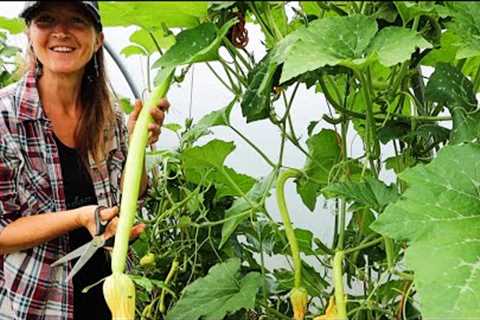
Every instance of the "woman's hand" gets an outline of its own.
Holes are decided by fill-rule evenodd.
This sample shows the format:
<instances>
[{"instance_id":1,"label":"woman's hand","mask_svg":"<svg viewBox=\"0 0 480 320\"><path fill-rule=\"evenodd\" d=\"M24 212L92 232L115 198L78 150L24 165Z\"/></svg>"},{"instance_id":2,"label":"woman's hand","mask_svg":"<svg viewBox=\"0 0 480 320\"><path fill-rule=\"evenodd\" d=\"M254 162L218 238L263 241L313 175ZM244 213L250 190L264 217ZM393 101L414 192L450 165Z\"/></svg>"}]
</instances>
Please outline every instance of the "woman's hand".
<instances>
[{"instance_id":1,"label":"woman's hand","mask_svg":"<svg viewBox=\"0 0 480 320\"><path fill-rule=\"evenodd\" d=\"M116 230L119 218L118 217L119 210L117 206L100 210L100 216L102 221L109 221L109 222L103 235L106 240L115 235ZM80 210L79 221L82 226L88 229L93 238L96 232L95 209L97 208L96 204L79 208ZM145 224L140 224L133 226L131 232L130 239L134 239L140 235L143 231L145 227Z\"/></svg>"},{"instance_id":2,"label":"woman's hand","mask_svg":"<svg viewBox=\"0 0 480 320\"><path fill-rule=\"evenodd\" d=\"M160 103L154 108L149 112L154 120L154 122L148 126L149 134L148 144L152 144L157 142L159 137L165 116L165 114L168 110L170 106L169 102L165 99L161 99ZM129 117L127 125L129 136L131 136L140 112L143 106L142 100L136 100L134 108Z\"/></svg>"}]
</instances>

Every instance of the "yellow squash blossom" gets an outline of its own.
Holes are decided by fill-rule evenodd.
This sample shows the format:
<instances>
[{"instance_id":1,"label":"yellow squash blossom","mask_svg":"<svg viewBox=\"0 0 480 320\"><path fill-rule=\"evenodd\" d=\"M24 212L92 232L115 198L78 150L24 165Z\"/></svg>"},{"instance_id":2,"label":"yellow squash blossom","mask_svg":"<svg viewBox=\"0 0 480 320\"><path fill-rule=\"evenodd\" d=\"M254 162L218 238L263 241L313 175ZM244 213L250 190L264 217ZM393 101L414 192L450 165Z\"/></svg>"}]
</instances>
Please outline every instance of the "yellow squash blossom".
<instances>
[{"instance_id":1,"label":"yellow squash blossom","mask_svg":"<svg viewBox=\"0 0 480 320\"><path fill-rule=\"evenodd\" d=\"M295 287L297 288L293 288L290 294L290 299L292 307L294 314L294 320L303 320L305 315L307 305L308 301L308 294L306 290L302 287Z\"/></svg>"},{"instance_id":2,"label":"yellow squash blossom","mask_svg":"<svg viewBox=\"0 0 480 320\"><path fill-rule=\"evenodd\" d=\"M332 295L329 300L329 303L326 309L325 314L314 318L314 320L336 320L337 318L337 312L335 303L334 298Z\"/></svg>"}]
</instances>

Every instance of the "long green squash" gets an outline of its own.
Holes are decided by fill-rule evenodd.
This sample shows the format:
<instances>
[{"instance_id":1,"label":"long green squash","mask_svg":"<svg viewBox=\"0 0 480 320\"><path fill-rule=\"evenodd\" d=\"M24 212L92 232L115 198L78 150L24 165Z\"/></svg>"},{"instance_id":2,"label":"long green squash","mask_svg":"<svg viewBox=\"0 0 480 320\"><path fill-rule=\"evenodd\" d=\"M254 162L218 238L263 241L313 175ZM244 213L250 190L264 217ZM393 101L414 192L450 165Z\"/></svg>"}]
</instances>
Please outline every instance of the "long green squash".
<instances>
[{"instance_id":1,"label":"long green squash","mask_svg":"<svg viewBox=\"0 0 480 320\"><path fill-rule=\"evenodd\" d=\"M151 95L143 107L138 117L129 145L129 149L124 172L124 177L119 221L116 231L111 263L112 273L105 281L103 287L104 296L109 307L112 312L113 320L129 320L134 318L135 310L135 290L133 282L127 275L123 274L125 270L129 238L137 210L137 204L142 174L144 169L145 150L148 140L148 127L153 121L149 111L156 107L160 101L166 94L169 88L174 71L174 67L163 69L161 79L158 86L154 89Z\"/></svg>"}]
</instances>

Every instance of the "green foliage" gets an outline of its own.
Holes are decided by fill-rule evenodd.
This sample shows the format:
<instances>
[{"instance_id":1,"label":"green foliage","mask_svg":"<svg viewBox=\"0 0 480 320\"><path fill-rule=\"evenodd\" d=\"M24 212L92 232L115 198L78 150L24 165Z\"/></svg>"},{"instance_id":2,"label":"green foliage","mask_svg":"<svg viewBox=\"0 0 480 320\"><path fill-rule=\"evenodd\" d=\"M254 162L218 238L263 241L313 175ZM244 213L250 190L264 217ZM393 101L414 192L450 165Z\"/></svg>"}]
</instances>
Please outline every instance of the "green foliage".
<instances>
[{"instance_id":1,"label":"green foliage","mask_svg":"<svg viewBox=\"0 0 480 320\"><path fill-rule=\"evenodd\" d=\"M477 301L477 294L480 289L478 282L477 265L480 254L478 244L478 232L480 200L478 190L480 184L479 165L480 147L471 143L453 146L445 147L430 164L417 166L404 172L399 176L410 186L399 201L389 206L377 221L371 226L374 230L398 240L407 240L409 244L406 255L407 264L415 273L415 283L421 297L421 308L424 318L474 318L480 316Z\"/></svg>"},{"instance_id":2,"label":"green foliage","mask_svg":"<svg viewBox=\"0 0 480 320\"><path fill-rule=\"evenodd\" d=\"M400 27L387 27L381 30L380 30L371 43L368 50L371 53L375 52L377 56L378 61L385 66L393 66L401 62L408 60L416 48L429 48L432 46L416 32Z\"/></svg>"},{"instance_id":3,"label":"green foliage","mask_svg":"<svg viewBox=\"0 0 480 320\"><path fill-rule=\"evenodd\" d=\"M284 82L294 77L307 71L311 71L326 65L333 66L347 61L354 64L358 64L364 61L364 53L377 31L377 27L375 21L365 16L358 15L350 17L329 17L322 19L315 20L306 28L295 31L298 35L299 40L295 42L290 50L285 62L280 82Z\"/></svg>"},{"instance_id":4,"label":"green foliage","mask_svg":"<svg viewBox=\"0 0 480 320\"><path fill-rule=\"evenodd\" d=\"M446 5L450 9L449 13L453 16L453 21L449 26L449 28L456 36L454 44L458 49L456 56L457 59L468 58L468 57L477 56L480 54L480 29L479 25L480 21L480 8L474 2L451 2Z\"/></svg>"},{"instance_id":5,"label":"green foliage","mask_svg":"<svg viewBox=\"0 0 480 320\"><path fill-rule=\"evenodd\" d=\"M341 143L340 138L334 130L323 130L319 133L311 136L307 141L309 152L309 156L306 161L304 168L305 176L303 176L296 181L297 185L297 191L300 195L304 203L312 212L315 208L316 200L321 188L329 183L333 166L339 162L341 157L340 144Z\"/></svg>"},{"instance_id":6,"label":"green foliage","mask_svg":"<svg viewBox=\"0 0 480 320\"><path fill-rule=\"evenodd\" d=\"M248 122L269 118L271 103L271 98L273 87L274 76L277 66L272 60L270 55L266 55L256 66L250 73L248 76L248 86L241 103L242 113Z\"/></svg>"},{"instance_id":7,"label":"green foliage","mask_svg":"<svg viewBox=\"0 0 480 320\"><path fill-rule=\"evenodd\" d=\"M416 48L430 48L430 44L415 32L401 27L388 27L381 30L377 33L378 27L374 19L361 15L341 17L330 17L314 21L306 28L295 31L299 40L293 44L286 59L280 82L284 82L302 73L326 66L344 65L354 68L374 60L373 54L384 66L392 66L409 59Z\"/></svg>"},{"instance_id":8,"label":"green foliage","mask_svg":"<svg viewBox=\"0 0 480 320\"><path fill-rule=\"evenodd\" d=\"M243 276L240 273L240 259L232 259L221 264L214 266L206 277L197 280L185 288L182 297L175 306L168 314L166 320L196 320L201 318L207 320L222 320L228 314L243 308L253 308L255 301L255 296L260 284L260 273L251 272Z\"/></svg>"},{"instance_id":9,"label":"green foliage","mask_svg":"<svg viewBox=\"0 0 480 320\"><path fill-rule=\"evenodd\" d=\"M9 18L1 17L0 15L0 29L3 29L7 31L13 35L18 34L24 31L25 29L25 24L22 18Z\"/></svg>"},{"instance_id":10,"label":"green foliage","mask_svg":"<svg viewBox=\"0 0 480 320\"><path fill-rule=\"evenodd\" d=\"M427 85L426 90L426 97L432 101L446 106L449 110L453 117L453 127L451 139L451 143L456 144L467 141L472 141L477 140L480 136L480 113L477 109L477 101L473 88L473 84L457 69L450 65L441 63L438 64Z\"/></svg>"},{"instance_id":11,"label":"green foliage","mask_svg":"<svg viewBox=\"0 0 480 320\"><path fill-rule=\"evenodd\" d=\"M103 26L125 26L136 25L148 30L155 29L164 24L168 27L194 27L199 24L200 19L206 15L208 4L204 2L190 2L186 1L182 2L132 2L127 3L115 1L117 2L99 2Z\"/></svg>"},{"instance_id":12,"label":"green foliage","mask_svg":"<svg viewBox=\"0 0 480 320\"><path fill-rule=\"evenodd\" d=\"M183 31L176 36L176 42L153 66L153 68L160 67L167 67L193 63L218 59L218 49L222 40L229 28L233 25L233 21L228 21L219 31L213 23L204 23L194 28Z\"/></svg>"},{"instance_id":13,"label":"green foliage","mask_svg":"<svg viewBox=\"0 0 480 320\"><path fill-rule=\"evenodd\" d=\"M396 201L399 196L393 186L387 186L382 182L372 177L367 177L364 182L340 182L329 185L321 190L328 197L344 197L348 200L352 200L368 208L370 208L380 213L389 204Z\"/></svg>"},{"instance_id":14,"label":"green foliage","mask_svg":"<svg viewBox=\"0 0 480 320\"><path fill-rule=\"evenodd\" d=\"M295 190L308 210L323 209L311 215L311 225L326 221L317 235L309 225L293 228L301 261L301 282L310 296L306 319L312 319L324 311L330 297L335 295L338 309L351 320L479 318L477 261L479 257L477 224L478 210L480 113L476 94L480 89L480 6L473 2L352 1L230 2L100 2L103 26L135 26L128 45L121 51L124 56L140 55L147 57L147 83L153 70L160 69L156 81L176 67L175 81L183 82L193 63L215 62L214 76L232 93L229 104L194 120L163 125L178 137L177 148L147 152L146 166L154 179L140 218L148 227L132 248L141 257L148 253L153 259L148 267L135 263L131 275L138 288L138 309L144 320L159 319L287 319L293 317L288 295L295 283L295 275L288 263L292 256L284 225L273 218L278 216L272 190L279 173L289 169L299 173ZM209 136L217 126L235 133L264 160L269 169L253 178L225 165L228 157L236 157L235 144ZM23 21L0 17L0 45L0 88L18 79L19 54L8 42L9 35L23 31ZM263 120L275 127L266 134L280 136L278 151L268 156L246 130L242 133L229 118L239 110L247 123ZM261 50L253 52L251 44L240 49L247 33L253 43L252 23L261 31ZM304 86L317 97L301 106L295 98ZM305 128L296 128L297 112L309 107ZM286 152L305 158L304 166L288 162ZM122 110L127 114L133 108L126 97L119 102ZM425 65L434 71L426 77Z\"/></svg>"},{"instance_id":15,"label":"green foliage","mask_svg":"<svg viewBox=\"0 0 480 320\"><path fill-rule=\"evenodd\" d=\"M236 196L240 196L248 191L253 185L255 180L249 176L237 173L232 169L224 166L224 162L226 158L234 149L234 144L218 140L213 140L203 146L192 148L184 151L181 156L187 180L197 184L204 184L213 183L217 190L217 197L221 197L229 195ZM203 175L206 171L207 175Z\"/></svg>"},{"instance_id":16,"label":"green foliage","mask_svg":"<svg viewBox=\"0 0 480 320\"><path fill-rule=\"evenodd\" d=\"M133 44L126 47L122 49L121 53L127 57L134 55L144 55L149 56L157 51L156 42L161 49L167 49L171 47L175 42L175 37L172 35L166 35L164 31L162 30L151 32L143 29L139 29L132 34L129 39Z\"/></svg>"},{"instance_id":17,"label":"green foliage","mask_svg":"<svg viewBox=\"0 0 480 320\"><path fill-rule=\"evenodd\" d=\"M222 238L220 244L220 248L224 245L241 222L250 216L254 216L257 212L263 211L263 203L268 195L276 177L275 172L273 172L259 181L252 187L245 197L238 198L225 213L225 218L228 220L223 224L222 231Z\"/></svg>"}]
</instances>

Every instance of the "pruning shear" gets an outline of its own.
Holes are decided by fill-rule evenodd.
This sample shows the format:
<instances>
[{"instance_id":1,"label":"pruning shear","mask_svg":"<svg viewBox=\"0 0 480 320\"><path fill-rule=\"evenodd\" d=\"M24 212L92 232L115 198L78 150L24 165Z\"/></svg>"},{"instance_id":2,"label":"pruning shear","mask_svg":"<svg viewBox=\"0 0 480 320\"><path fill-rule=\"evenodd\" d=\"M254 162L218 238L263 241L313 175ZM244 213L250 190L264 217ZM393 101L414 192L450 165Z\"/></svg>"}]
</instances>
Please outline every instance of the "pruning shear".
<instances>
[{"instance_id":1,"label":"pruning shear","mask_svg":"<svg viewBox=\"0 0 480 320\"><path fill-rule=\"evenodd\" d=\"M112 237L107 240L106 241L103 235L109 222L108 220L102 221L100 215L100 211L107 208L103 206L97 206L94 212L96 227L96 231L95 235L91 241L77 248L51 264L51 267L54 267L75 258L80 257L70 272L67 276L66 281L68 282L86 263L94 254L97 250L105 246L113 246L114 242L114 237Z\"/></svg>"}]
</instances>

